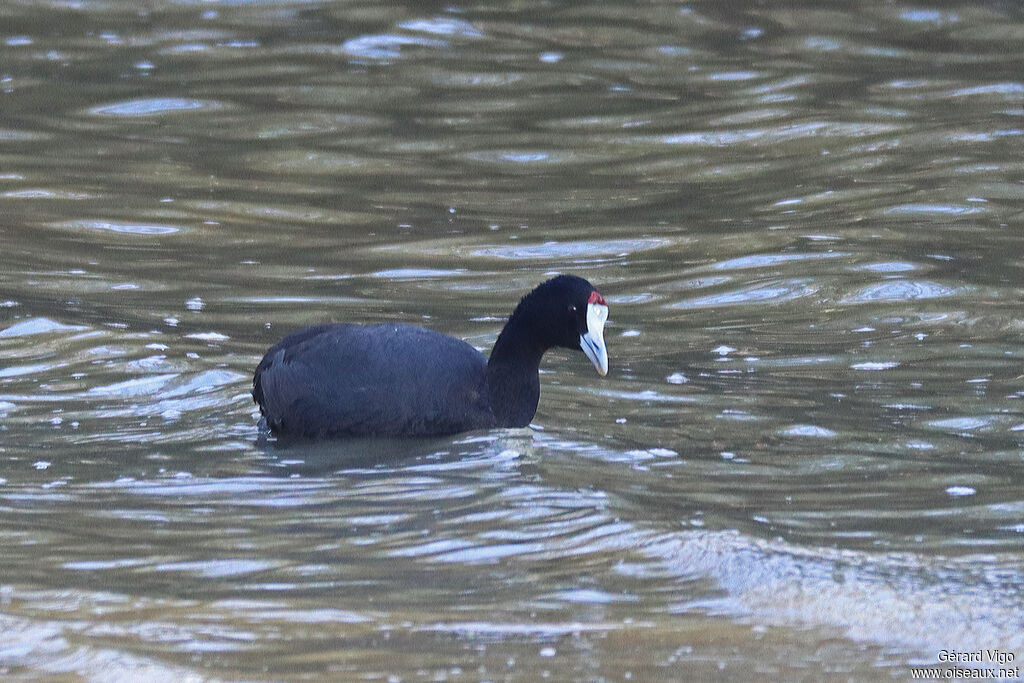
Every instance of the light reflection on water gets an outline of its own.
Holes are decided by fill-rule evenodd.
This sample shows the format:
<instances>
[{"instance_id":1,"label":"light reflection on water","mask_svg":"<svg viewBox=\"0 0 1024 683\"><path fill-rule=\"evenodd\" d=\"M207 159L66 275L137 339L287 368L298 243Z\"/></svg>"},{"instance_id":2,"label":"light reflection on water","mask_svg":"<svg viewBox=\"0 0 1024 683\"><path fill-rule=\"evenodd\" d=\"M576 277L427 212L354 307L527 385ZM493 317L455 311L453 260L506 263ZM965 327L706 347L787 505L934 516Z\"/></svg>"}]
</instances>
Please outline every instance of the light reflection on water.
<instances>
[{"instance_id":1,"label":"light reflection on water","mask_svg":"<svg viewBox=\"0 0 1024 683\"><path fill-rule=\"evenodd\" d=\"M4 207L0 310L0 576L0 668L30 674L182 680L203 677L473 678L638 679L693 678L906 677L909 662L935 664L936 651L999 648L1024 656L1020 613L1024 553L1020 324L1021 166L1011 145L1021 134L1020 13L994 3L943 10L870 3L851 10L798 5L509 7L498 10L302 3L169 4L154 12L116 3L76 8L40 3L0 7L1 197ZM425 323L487 350L519 295L556 270L588 276L609 298L610 375L600 380L578 356L556 351L543 367L544 393L534 429L422 441L286 444L260 438L248 389L252 368L267 345L293 328L329 319Z\"/></svg>"}]
</instances>

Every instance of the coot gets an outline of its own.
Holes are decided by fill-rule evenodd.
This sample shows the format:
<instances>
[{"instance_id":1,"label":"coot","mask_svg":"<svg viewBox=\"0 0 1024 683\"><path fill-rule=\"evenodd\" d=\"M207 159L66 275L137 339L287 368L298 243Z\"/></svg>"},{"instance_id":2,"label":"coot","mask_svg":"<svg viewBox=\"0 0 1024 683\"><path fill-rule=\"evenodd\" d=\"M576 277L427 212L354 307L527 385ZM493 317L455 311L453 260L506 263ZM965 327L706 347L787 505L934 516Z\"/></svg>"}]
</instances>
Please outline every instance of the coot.
<instances>
[{"instance_id":1,"label":"coot","mask_svg":"<svg viewBox=\"0 0 1024 683\"><path fill-rule=\"evenodd\" d=\"M607 374L608 360L603 331L609 308L601 294L585 279L562 274L543 283L521 299L497 339L489 359L465 342L437 332L404 324L386 323L367 326L341 323L312 326L290 334L269 349L255 370L252 395L269 427L274 433L316 438L350 436L421 436L451 434L474 429L527 426L535 415L540 392L538 367L545 350L556 346L583 351L602 377Z\"/></svg>"}]
</instances>

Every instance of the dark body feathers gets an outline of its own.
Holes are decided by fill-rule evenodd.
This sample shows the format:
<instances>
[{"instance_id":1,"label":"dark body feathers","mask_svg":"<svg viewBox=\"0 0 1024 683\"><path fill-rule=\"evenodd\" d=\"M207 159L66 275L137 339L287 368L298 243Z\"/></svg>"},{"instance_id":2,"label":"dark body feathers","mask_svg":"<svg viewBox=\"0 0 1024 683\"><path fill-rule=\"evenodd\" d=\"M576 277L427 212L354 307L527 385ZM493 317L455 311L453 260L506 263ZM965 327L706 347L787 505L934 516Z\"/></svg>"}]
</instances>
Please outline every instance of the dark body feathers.
<instances>
[{"instance_id":1,"label":"dark body feathers","mask_svg":"<svg viewBox=\"0 0 1024 683\"><path fill-rule=\"evenodd\" d=\"M315 437L338 435L396 435L415 436L450 433L495 426L495 418L488 405L486 378L487 359L469 344L431 330L402 324L355 325L351 324L331 324L306 328L284 338L268 351L256 370L253 395L273 431Z\"/></svg>"},{"instance_id":2,"label":"dark body feathers","mask_svg":"<svg viewBox=\"0 0 1024 683\"><path fill-rule=\"evenodd\" d=\"M538 370L542 354L553 345L580 349L580 335L588 332L587 305L595 296L603 302L586 280L570 276L560 276L546 282L523 298L500 334L489 359L463 341L427 329L394 323L367 326L341 323L312 326L286 336L269 349L255 370L252 395L272 432L314 438L348 436L420 436L449 434L483 428L527 426L535 415L540 392Z\"/></svg>"}]
</instances>

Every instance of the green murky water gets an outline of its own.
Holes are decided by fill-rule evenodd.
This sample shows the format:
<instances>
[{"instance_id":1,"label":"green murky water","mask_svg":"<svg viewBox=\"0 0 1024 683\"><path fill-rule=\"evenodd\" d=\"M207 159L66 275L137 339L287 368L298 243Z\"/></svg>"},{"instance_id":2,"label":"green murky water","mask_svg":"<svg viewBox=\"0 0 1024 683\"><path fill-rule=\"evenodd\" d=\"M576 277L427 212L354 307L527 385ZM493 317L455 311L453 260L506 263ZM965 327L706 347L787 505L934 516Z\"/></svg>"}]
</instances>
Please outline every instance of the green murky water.
<instances>
[{"instance_id":1,"label":"green murky water","mask_svg":"<svg viewBox=\"0 0 1024 683\"><path fill-rule=\"evenodd\" d=\"M22 2L0 5L0 672L90 679L289 678L480 680L821 679L908 678L910 665L936 664L939 650L999 649L1024 659L1024 345L1024 161L1024 15L1014 3L632 3L471 5L298 2ZM288 331L311 322L397 320L428 325L487 349L519 296L552 272L575 272L595 282L611 303L609 377L598 379L583 356L554 352L543 367L541 404L533 430L471 434L424 442L357 442L288 448L258 440L249 374L265 348Z\"/></svg>"}]
</instances>

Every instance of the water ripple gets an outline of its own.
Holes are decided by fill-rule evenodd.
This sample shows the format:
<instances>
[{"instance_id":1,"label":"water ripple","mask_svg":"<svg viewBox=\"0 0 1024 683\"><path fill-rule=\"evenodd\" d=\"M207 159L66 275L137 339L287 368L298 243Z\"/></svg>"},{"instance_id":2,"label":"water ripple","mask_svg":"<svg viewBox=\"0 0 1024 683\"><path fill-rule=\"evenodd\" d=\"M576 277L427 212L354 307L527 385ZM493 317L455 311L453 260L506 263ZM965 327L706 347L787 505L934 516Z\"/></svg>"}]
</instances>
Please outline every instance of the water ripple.
<instances>
[{"instance_id":1,"label":"water ripple","mask_svg":"<svg viewBox=\"0 0 1024 683\"><path fill-rule=\"evenodd\" d=\"M963 288L956 288L929 281L891 280L867 286L843 297L840 303L856 304L889 301L905 301L951 297L963 292Z\"/></svg>"},{"instance_id":2,"label":"water ripple","mask_svg":"<svg viewBox=\"0 0 1024 683\"><path fill-rule=\"evenodd\" d=\"M363 36L348 40L342 45L341 50L344 54L363 59L380 60L388 60L401 57L403 47L411 46L437 48L446 48L449 44L446 40L413 36L407 36L391 34L380 34Z\"/></svg>"},{"instance_id":3,"label":"water ripple","mask_svg":"<svg viewBox=\"0 0 1024 683\"><path fill-rule=\"evenodd\" d=\"M932 204L913 203L894 206L885 209L884 213L889 215L908 216L948 216L952 217L983 214L988 212L987 208L975 205Z\"/></svg>"},{"instance_id":4,"label":"water ripple","mask_svg":"<svg viewBox=\"0 0 1024 683\"><path fill-rule=\"evenodd\" d=\"M857 138L881 135L899 131L901 127L894 124L825 122L821 121L766 128L742 129L727 131L704 131L681 133L666 136L660 139L664 144L677 145L708 146L714 147L740 145L751 142L753 146L817 137L828 138Z\"/></svg>"},{"instance_id":5,"label":"water ripple","mask_svg":"<svg viewBox=\"0 0 1024 683\"><path fill-rule=\"evenodd\" d=\"M76 220L66 221L51 224L54 228L81 229L112 232L126 234L147 236L172 234L180 232L185 229L177 226L162 224L134 223L115 221L88 219L80 219Z\"/></svg>"},{"instance_id":6,"label":"water ripple","mask_svg":"<svg viewBox=\"0 0 1024 683\"><path fill-rule=\"evenodd\" d=\"M137 99L97 106L87 111L94 116L115 117L148 117L189 112L204 112L217 111L227 108L224 103L214 100L207 100L167 97L159 98Z\"/></svg>"},{"instance_id":7,"label":"water ripple","mask_svg":"<svg viewBox=\"0 0 1024 683\"><path fill-rule=\"evenodd\" d=\"M407 30L438 35L457 36L479 38L485 35L469 21L447 17L437 17L429 19L420 19L398 22L399 27Z\"/></svg>"},{"instance_id":8,"label":"water ripple","mask_svg":"<svg viewBox=\"0 0 1024 683\"><path fill-rule=\"evenodd\" d=\"M784 263L812 260L822 260L848 257L850 253L828 251L830 252L811 253L758 254L735 258L715 263L711 267L716 270L724 270L768 267Z\"/></svg>"},{"instance_id":9,"label":"water ripple","mask_svg":"<svg viewBox=\"0 0 1024 683\"><path fill-rule=\"evenodd\" d=\"M740 289L717 294L698 297L668 305L670 308L683 309L694 309L756 304L785 302L809 296L818 291L818 286L811 279L794 279L790 280L779 280L768 283L744 287Z\"/></svg>"},{"instance_id":10,"label":"water ripple","mask_svg":"<svg viewBox=\"0 0 1024 683\"><path fill-rule=\"evenodd\" d=\"M15 323L0 331L0 338L19 337L46 334L51 334L57 332L75 332L88 329L86 326L65 324L43 317L24 320Z\"/></svg>"},{"instance_id":11,"label":"water ripple","mask_svg":"<svg viewBox=\"0 0 1024 683\"><path fill-rule=\"evenodd\" d=\"M486 247L474 249L471 255L491 258L512 259L558 259L592 257L623 256L636 252L652 250L671 244L670 240L658 238L634 238L615 240L577 240L570 242L561 242L553 241L542 244L530 244Z\"/></svg>"}]
</instances>

